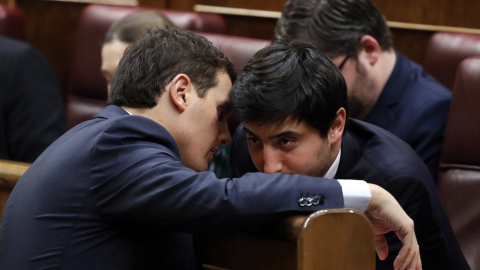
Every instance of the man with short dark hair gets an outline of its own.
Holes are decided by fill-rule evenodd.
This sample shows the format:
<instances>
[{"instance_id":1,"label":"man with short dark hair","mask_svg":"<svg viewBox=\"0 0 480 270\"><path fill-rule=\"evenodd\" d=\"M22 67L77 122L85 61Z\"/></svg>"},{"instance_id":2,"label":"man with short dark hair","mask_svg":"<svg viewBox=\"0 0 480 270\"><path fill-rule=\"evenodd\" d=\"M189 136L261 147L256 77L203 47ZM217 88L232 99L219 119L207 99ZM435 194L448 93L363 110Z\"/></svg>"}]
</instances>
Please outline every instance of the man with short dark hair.
<instances>
[{"instance_id":1,"label":"man with short dark hair","mask_svg":"<svg viewBox=\"0 0 480 270\"><path fill-rule=\"evenodd\" d=\"M238 128L233 138L231 159L233 172L239 177L248 172L259 171L272 174L276 173L299 174L335 179L359 179L382 186L394 196L414 222L424 269L468 269L467 263L457 242L430 175L424 163L407 144L389 132L365 122L348 118L349 109L345 82L338 68L324 55L312 45L304 43L287 43L283 41L277 41L272 45L259 51L249 62L233 86L230 95L236 117L244 124ZM385 261L376 260L377 269L390 269L402 243L391 233L387 238L390 254Z\"/></svg>"},{"instance_id":2,"label":"man with short dark hair","mask_svg":"<svg viewBox=\"0 0 480 270\"><path fill-rule=\"evenodd\" d=\"M408 59L393 48L390 31L384 17L370 0L290 0L286 4L276 28L275 36L284 40L307 42L315 45L331 58L341 71L347 84L350 112L350 116L381 127L391 132L409 144L423 160L429 169L436 183L438 167L442 146L445 126L451 99L451 92L432 77L426 74L421 66Z\"/></svg>"},{"instance_id":3,"label":"man with short dark hair","mask_svg":"<svg viewBox=\"0 0 480 270\"><path fill-rule=\"evenodd\" d=\"M186 31L170 29L152 32L128 47L113 78L107 107L93 119L77 125L52 144L31 166L18 182L10 196L3 214L0 232L0 269L170 269L201 269L193 234L198 232L207 233L261 227L289 214L304 213L326 208L347 207L367 212L376 231L376 246L379 257L387 256L383 232L393 230L403 242L404 246L393 267L421 269L413 222L390 194L381 188L361 181L335 180L326 181L310 176L256 173L237 179L218 179L213 172L206 171L219 145L230 143L231 139L226 123L231 107L227 96L236 77L232 63L206 39ZM309 205L301 203L307 196L318 200Z\"/></svg>"}]
</instances>

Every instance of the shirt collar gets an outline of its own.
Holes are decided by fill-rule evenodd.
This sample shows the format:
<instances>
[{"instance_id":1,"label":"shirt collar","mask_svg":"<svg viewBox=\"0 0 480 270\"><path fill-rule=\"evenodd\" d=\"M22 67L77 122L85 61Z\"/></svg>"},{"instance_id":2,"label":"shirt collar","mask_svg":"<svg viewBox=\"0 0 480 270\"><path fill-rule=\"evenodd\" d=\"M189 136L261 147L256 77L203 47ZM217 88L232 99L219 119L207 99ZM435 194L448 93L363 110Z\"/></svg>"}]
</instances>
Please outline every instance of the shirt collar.
<instances>
[{"instance_id":1,"label":"shirt collar","mask_svg":"<svg viewBox=\"0 0 480 270\"><path fill-rule=\"evenodd\" d=\"M341 153L341 148L338 153L337 156L333 163L330 167L327 172L324 176L324 178L330 179L334 179L335 176L337 172L339 166Z\"/></svg>"},{"instance_id":2,"label":"shirt collar","mask_svg":"<svg viewBox=\"0 0 480 270\"><path fill-rule=\"evenodd\" d=\"M124 109L129 115L134 115L128 111L125 109ZM122 109L123 109L123 108L122 107Z\"/></svg>"}]
</instances>

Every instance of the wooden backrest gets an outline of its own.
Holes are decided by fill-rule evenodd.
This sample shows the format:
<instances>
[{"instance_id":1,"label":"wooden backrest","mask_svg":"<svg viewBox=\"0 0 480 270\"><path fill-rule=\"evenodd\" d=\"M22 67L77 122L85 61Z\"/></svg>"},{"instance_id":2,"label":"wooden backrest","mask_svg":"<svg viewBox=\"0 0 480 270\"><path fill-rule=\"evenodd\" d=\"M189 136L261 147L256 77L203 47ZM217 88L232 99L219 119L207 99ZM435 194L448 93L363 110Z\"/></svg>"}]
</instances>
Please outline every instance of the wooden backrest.
<instances>
[{"instance_id":1,"label":"wooden backrest","mask_svg":"<svg viewBox=\"0 0 480 270\"><path fill-rule=\"evenodd\" d=\"M257 52L270 44L269 40L245 37L235 36L216 33L193 31L197 34L207 38L215 47L219 49L231 60L235 67L237 73L239 75L248 62ZM231 135L233 135L240 122L236 119L233 113L228 119L228 127Z\"/></svg>"},{"instance_id":2,"label":"wooden backrest","mask_svg":"<svg viewBox=\"0 0 480 270\"><path fill-rule=\"evenodd\" d=\"M299 234L297 242L298 266L298 270L331 269L375 269L375 263L374 234L369 221L362 213L347 209L329 209L315 212L306 219Z\"/></svg>"},{"instance_id":3,"label":"wooden backrest","mask_svg":"<svg viewBox=\"0 0 480 270\"><path fill-rule=\"evenodd\" d=\"M17 162L16 161L0 160L0 220L3 213L3 210L10 194L14 187L17 182L30 165L29 163Z\"/></svg>"},{"instance_id":4,"label":"wooden backrest","mask_svg":"<svg viewBox=\"0 0 480 270\"><path fill-rule=\"evenodd\" d=\"M265 269L290 270L352 269L367 270L375 269L375 254L373 229L368 219L360 212L348 209L329 209L315 212L307 216L292 216L280 221L258 234L244 232L223 236L209 236L201 238L201 244L205 269L223 269L238 270L242 269L257 270Z\"/></svg>"}]
</instances>

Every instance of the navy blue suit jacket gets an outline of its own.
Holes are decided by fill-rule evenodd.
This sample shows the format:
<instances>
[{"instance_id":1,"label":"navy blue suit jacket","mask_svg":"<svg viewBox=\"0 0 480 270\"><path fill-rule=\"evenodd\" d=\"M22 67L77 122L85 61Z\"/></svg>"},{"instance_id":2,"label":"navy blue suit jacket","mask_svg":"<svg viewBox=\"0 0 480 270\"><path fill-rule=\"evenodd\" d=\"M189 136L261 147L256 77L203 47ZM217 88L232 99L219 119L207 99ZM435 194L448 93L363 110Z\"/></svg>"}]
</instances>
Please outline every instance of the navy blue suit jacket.
<instances>
[{"instance_id":1,"label":"navy blue suit jacket","mask_svg":"<svg viewBox=\"0 0 480 270\"><path fill-rule=\"evenodd\" d=\"M26 43L6 38L0 36L0 159L13 160L27 162L32 162L54 141L66 131L66 122L64 106L56 76L49 62L38 50Z\"/></svg>"},{"instance_id":2,"label":"navy blue suit jacket","mask_svg":"<svg viewBox=\"0 0 480 270\"><path fill-rule=\"evenodd\" d=\"M361 121L350 119L348 123L348 127L342 137L341 154L339 167L335 176L336 179L353 179L362 180L379 185L391 193L397 200L406 212L415 221L415 230L420 249L423 269L470 269L458 244L445 213L430 174L425 165L408 144L383 129ZM232 169L236 177L248 172L257 171L252 162L248 152L246 137L240 126L235 133L231 148L231 155ZM376 269L392 269L393 263L402 244L394 234L390 233L387 237L390 252L387 260L381 261L377 258Z\"/></svg>"},{"instance_id":3,"label":"navy blue suit jacket","mask_svg":"<svg viewBox=\"0 0 480 270\"><path fill-rule=\"evenodd\" d=\"M239 179L217 179L213 172L195 172L182 164L176 143L167 130L157 123L147 118L131 115L116 106L109 106L96 117L73 128L53 143L31 166L16 185L5 207L0 230L0 269L197 269L200 263L196 257L192 234L231 231L242 228L256 229L288 214L310 212L320 209L343 207L344 202L340 185L337 181L322 181L317 178L297 175L271 174L248 174ZM299 206L299 198L308 195L324 196L325 201L315 206Z\"/></svg>"},{"instance_id":4,"label":"navy blue suit jacket","mask_svg":"<svg viewBox=\"0 0 480 270\"><path fill-rule=\"evenodd\" d=\"M445 127L450 105L451 97L451 92L432 77L424 72L423 68L419 65L397 52L397 60L394 69L381 94L375 105L365 120L367 122L383 128L394 134L409 144L427 165L435 182L437 181L438 168L441 152Z\"/></svg>"}]
</instances>

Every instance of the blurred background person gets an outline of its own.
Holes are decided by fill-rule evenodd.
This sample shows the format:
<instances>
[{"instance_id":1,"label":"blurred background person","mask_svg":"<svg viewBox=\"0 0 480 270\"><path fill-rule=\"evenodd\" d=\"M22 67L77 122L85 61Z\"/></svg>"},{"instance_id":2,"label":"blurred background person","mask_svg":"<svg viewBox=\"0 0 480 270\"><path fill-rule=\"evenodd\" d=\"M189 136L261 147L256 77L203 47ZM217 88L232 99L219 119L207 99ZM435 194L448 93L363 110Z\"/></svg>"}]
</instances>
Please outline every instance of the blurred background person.
<instances>
[{"instance_id":1,"label":"blurred background person","mask_svg":"<svg viewBox=\"0 0 480 270\"><path fill-rule=\"evenodd\" d=\"M0 155L0 159L28 162L33 162L49 145L66 131L66 119L64 106L57 78L49 62L37 49L26 43L0 36Z\"/></svg>"},{"instance_id":2,"label":"blurred background person","mask_svg":"<svg viewBox=\"0 0 480 270\"><path fill-rule=\"evenodd\" d=\"M150 28L156 28L175 27L175 25L165 16L161 13L154 11L139 11L129 14L113 23L106 34L101 53L102 64L101 67L101 71L107 82L108 92L110 89L111 80L118 66L119 62L123 55L126 48L145 34Z\"/></svg>"},{"instance_id":3,"label":"blurred background person","mask_svg":"<svg viewBox=\"0 0 480 270\"><path fill-rule=\"evenodd\" d=\"M341 71L347 84L350 116L381 127L393 133L409 144L423 160L429 169L435 182L436 181L445 127L451 100L451 92L423 70L420 65L410 60L394 49L389 28L384 17L370 0L291 0L286 4L276 27L276 37L290 41L298 41L307 42L315 45L328 55Z\"/></svg>"}]
</instances>

